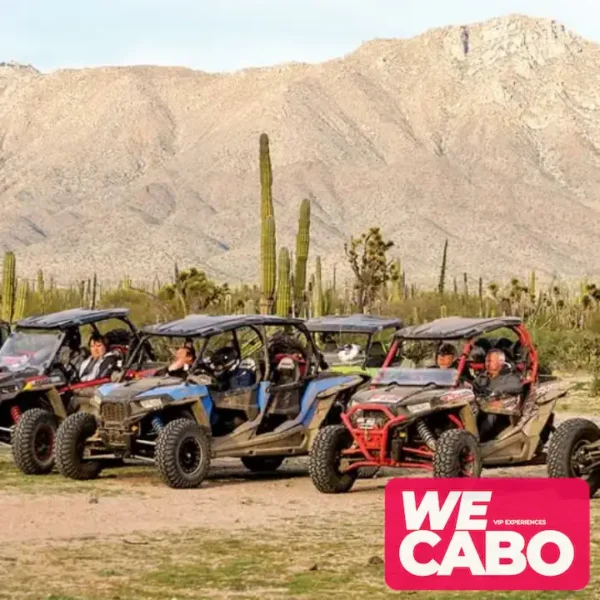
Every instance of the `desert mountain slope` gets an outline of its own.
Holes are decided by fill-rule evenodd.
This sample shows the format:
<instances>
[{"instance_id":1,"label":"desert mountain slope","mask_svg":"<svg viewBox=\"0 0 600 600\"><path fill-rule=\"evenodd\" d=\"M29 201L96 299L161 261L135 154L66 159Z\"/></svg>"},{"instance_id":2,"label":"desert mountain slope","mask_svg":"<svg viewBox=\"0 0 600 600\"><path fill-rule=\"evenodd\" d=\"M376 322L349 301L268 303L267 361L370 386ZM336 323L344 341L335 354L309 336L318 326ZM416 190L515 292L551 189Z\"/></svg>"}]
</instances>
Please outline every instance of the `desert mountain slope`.
<instances>
[{"instance_id":1,"label":"desert mountain slope","mask_svg":"<svg viewBox=\"0 0 600 600\"><path fill-rule=\"evenodd\" d=\"M259 245L258 135L265 130L271 138L278 243L292 248L301 197L313 198L311 253L326 256L326 265L343 262L343 240L371 225L380 225L395 242L411 281L435 280L444 238L450 239L451 272L502 278L534 267L540 275L600 276L600 46L581 39L555 22L510 15L472 26L436 29L410 40L372 40L344 58L317 65L292 64L216 75L180 68L140 67L63 70L47 74L20 65L0 65L0 246L15 250L21 267L31 275L40 266L64 281L94 272L113 281L125 274L138 278L169 274L175 259L183 266L198 265L220 279L253 281L257 276Z\"/></svg>"}]
</instances>

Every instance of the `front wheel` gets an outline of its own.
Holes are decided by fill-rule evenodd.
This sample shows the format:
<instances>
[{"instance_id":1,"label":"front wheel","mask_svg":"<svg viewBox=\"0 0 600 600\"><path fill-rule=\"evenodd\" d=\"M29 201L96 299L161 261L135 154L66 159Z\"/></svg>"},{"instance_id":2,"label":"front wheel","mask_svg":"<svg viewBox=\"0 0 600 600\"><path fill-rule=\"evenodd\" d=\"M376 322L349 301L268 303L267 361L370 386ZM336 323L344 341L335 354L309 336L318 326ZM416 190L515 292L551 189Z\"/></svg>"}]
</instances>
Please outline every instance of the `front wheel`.
<instances>
[{"instance_id":1,"label":"front wheel","mask_svg":"<svg viewBox=\"0 0 600 600\"><path fill-rule=\"evenodd\" d=\"M466 430L458 429L453 429L444 432L436 442L436 448L433 461L433 477L441 478L480 477L482 469L482 459L479 444L476 438Z\"/></svg>"},{"instance_id":2,"label":"front wheel","mask_svg":"<svg viewBox=\"0 0 600 600\"><path fill-rule=\"evenodd\" d=\"M352 445L352 436L344 425L330 425L322 428L316 435L311 448L309 460L309 473L313 483L318 490L323 493L344 493L350 491L356 480L358 475L356 470L345 472L340 472L341 451L348 448Z\"/></svg>"},{"instance_id":3,"label":"front wheel","mask_svg":"<svg viewBox=\"0 0 600 600\"><path fill-rule=\"evenodd\" d=\"M95 479L100 473L102 466L98 460L83 459L86 440L95 433L97 426L96 419L92 414L84 412L77 412L63 421L58 429L56 436L56 448L55 453L57 470L65 477L77 480L88 480Z\"/></svg>"},{"instance_id":4,"label":"front wheel","mask_svg":"<svg viewBox=\"0 0 600 600\"><path fill-rule=\"evenodd\" d=\"M246 468L252 472L261 473L275 471L280 467L285 459L285 457L271 456L246 456L241 458L241 462Z\"/></svg>"},{"instance_id":5,"label":"front wheel","mask_svg":"<svg viewBox=\"0 0 600 600\"><path fill-rule=\"evenodd\" d=\"M54 449L55 437L58 424L55 415L45 409L33 408L23 413L14 429L11 444L14 462L21 472L30 475L40 475L50 473L54 466Z\"/></svg>"},{"instance_id":6,"label":"front wheel","mask_svg":"<svg viewBox=\"0 0 600 600\"><path fill-rule=\"evenodd\" d=\"M581 467L578 460L578 455L589 445L600 440L600 428L592 421L587 419L575 418L563 422L555 431L550 438L547 457L547 469L550 478L585 478L590 488L590 496L591 498L600 487L600 470L596 470L584 476L581 473Z\"/></svg>"},{"instance_id":7,"label":"front wheel","mask_svg":"<svg viewBox=\"0 0 600 600\"><path fill-rule=\"evenodd\" d=\"M170 421L161 431L156 442L155 455L155 460L160 477L170 487L178 489L186 489L199 487L205 478L209 468L211 459L211 447L209 434L195 422L185 418Z\"/></svg>"}]
</instances>

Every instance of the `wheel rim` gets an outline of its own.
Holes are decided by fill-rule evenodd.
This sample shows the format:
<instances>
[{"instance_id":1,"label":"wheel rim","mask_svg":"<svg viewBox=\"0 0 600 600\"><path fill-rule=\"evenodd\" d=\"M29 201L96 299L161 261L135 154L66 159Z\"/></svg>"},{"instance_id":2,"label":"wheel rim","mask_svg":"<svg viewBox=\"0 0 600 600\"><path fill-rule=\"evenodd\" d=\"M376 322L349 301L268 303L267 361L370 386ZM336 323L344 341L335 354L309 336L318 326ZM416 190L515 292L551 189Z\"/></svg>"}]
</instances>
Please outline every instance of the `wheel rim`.
<instances>
[{"instance_id":1,"label":"wheel rim","mask_svg":"<svg viewBox=\"0 0 600 600\"><path fill-rule=\"evenodd\" d=\"M192 474L199 470L202 457L202 449L198 440L194 437L189 437L183 440L179 448L178 457L181 470L187 475Z\"/></svg>"},{"instance_id":2,"label":"wheel rim","mask_svg":"<svg viewBox=\"0 0 600 600\"><path fill-rule=\"evenodd\" d=\"M40 425L36 431L34 438L33 448L36 459L41 462L45 462L51 459L53 454L54 438L54 429L48 425Z\"/></svg>"},{"instance_id":3,"label":"wheel rim","mask_svg":"<svg viewBox=\"0 0 600 600\"><path fill-rule=\"evenodd\" d=\"M592 443L587 439L581 439L574 444L571 454L570 463L570 469L572 474L576 477L581 477L580 463L579 462L578 457L581 453L584 447Z\"/></svg>"}]
</instances>

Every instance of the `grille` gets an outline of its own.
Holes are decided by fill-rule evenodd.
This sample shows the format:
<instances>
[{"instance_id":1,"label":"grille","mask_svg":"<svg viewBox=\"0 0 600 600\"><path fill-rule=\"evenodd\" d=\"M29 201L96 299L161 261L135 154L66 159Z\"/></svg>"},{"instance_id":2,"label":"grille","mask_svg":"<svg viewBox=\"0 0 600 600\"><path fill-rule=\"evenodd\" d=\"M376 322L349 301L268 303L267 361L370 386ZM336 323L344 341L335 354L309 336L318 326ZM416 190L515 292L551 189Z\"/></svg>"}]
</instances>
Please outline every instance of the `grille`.
<instances>
[{"instance_id":1,"label":"grille","mask_svg":"<svg viewBox=\"0 0 600 600\"><path fill-rule=\"evenodd\" d=\"M123 422L126 418L128 416L127 405L123 403L103 403L101 406L101 417L104 422Z\"/></svg>"}]
</instances>

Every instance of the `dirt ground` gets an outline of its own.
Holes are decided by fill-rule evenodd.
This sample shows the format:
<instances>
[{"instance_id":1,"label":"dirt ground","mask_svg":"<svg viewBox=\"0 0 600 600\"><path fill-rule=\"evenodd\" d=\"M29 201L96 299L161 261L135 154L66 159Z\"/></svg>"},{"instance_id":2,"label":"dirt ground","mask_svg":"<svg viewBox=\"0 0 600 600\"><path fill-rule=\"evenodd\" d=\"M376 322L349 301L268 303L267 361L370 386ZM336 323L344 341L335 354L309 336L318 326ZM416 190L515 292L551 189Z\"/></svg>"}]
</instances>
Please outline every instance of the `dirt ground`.
<instances>
[{"instance_id":1,"label":"dirt ground","mask_svg":"<svg viewBox=\"0 0 600 600\"><path fill-rule=\"evenodd\" d=\"M104 472L98 480L89 482L66 481L57 474L44 477L24 477L14 469L9 452L0 452L0 598L43 598L57 600L108 598L327 598L344 597L363 598L393 597L384 584L380 561L383 555L383 494L390 472L371 480L360 480L350 494L328 496L316 492L307 473L306 459L288 460L276 474L259 476L248 473L237 459L216 461L208 481L198 490L171 490L161 483L151 466L136 466ZM545 476L545 466L486 471L483 476ZM576 597L599 593L600 577L593 575L593 587ZM262 556L264 560L253 566L246 564L250 556ZM422 476L418 472L395 472L394 476ZM594 501L593 516L600 515L600 501ZM283 562L288 554L294 557L294 568ZM358 561L344 580L342 570ZM418 595L424 598L445 597L452 594ZM71 578L71 573L80 571L86 578ZM340 558L349 554L353 557L348 563ZM559 419L578 415L563 413ZM539 597L520 594L518 598ZM224 564L213 562L220 556ZM186 544L190 551L181 553Z\"/></svg>"}]
</instances>

